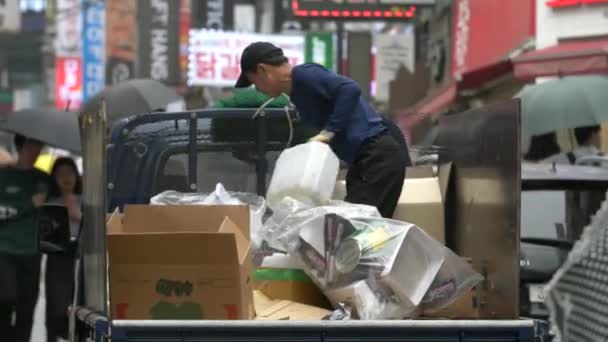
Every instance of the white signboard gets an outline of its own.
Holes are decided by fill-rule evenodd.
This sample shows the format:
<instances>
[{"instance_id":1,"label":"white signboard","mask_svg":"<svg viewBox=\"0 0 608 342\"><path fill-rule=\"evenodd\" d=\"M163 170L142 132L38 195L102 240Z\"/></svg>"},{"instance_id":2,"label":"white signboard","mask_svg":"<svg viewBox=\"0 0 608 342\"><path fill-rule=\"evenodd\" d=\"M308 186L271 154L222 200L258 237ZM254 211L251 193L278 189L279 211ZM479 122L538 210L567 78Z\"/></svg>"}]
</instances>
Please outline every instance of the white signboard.
<instances>
[{"instance_id":1,"label":"white signboard","mask_svg":"<svg viewBox=\"0 0 608 342\"><path fill-rule=\"evenodd\" d=\"M285 55L292 65L302 64L304 60L304 36L269 35L227 32L199 29L190 30L188 84L195 86L206 86L233 87L240 73L240 56L244 48L255 41L265 41L270 42L283 49Z\"/></svg>"},{"instance_id":2,"label":"white signboard","mask_svg":"<svg viewBox=\"0 0 608 342\"><path fill-rule=\"evenodd\" d=\"M20 0L2 0L0 3L0 31L20 31L21 27L21 23Z\"/></svg>"},{"instance_id":3,"label":"white signboard","mask_svg":"<svg viewBox=\"0 0 608 342\"><path fill-rule=\"evenodd\" d=\"M389 95L389 89L390 81L394 80L398 71L402 65L412 72L414 71L415 57L415 52L414 48L415 42L413 30L403 34L380 34L374 35L374 45L376 49L375 64L376 86L376 99L380 101L388 101Z\"/></svg>"},{"instance_id":4,"label":"white signboard","mask_svg":"<svg viewBox=\"0 0 608 342\"><path fill-rule=\"evenodd\" d=\"M57 29L56 46L56 56L63 57L81 57L82 37L81 33L82 31L81 0L57 0L57 12L56 25Z\"/></svg>"}]
</instances>

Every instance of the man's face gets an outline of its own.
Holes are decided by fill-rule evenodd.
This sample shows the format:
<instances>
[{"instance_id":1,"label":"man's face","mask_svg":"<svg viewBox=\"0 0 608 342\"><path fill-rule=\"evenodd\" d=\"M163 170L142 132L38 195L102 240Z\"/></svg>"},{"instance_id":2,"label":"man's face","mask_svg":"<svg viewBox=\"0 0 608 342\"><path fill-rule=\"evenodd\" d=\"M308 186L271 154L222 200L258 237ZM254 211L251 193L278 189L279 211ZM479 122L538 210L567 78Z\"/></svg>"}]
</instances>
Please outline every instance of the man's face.
<instances>
[{"instance_id":1,"label":"man's face","mask_svg":"<svg viewBox=\"0 0 608 342\"><path fill-rule=\"evenodd\" d=\"M287 62L279 66L275 66L266 64L259 64L257 67L256 72L251 72L247 73L247 77L255 86L257 90L271 97L277 97L284 93L288 93L291 82L291 67Z\"/></svg>"},{"instance_id":2,"label":"man's face","mask_svg":"<svg viewBox=\"0 0 608 342\"><path fill-rule=\"evenodd\" d=\"M43 147L43 144L37 141L33 140L26 140L26 141L19 152L19 159L22 164L33 167L40 154Z\"/></svg>"}]
</instances>

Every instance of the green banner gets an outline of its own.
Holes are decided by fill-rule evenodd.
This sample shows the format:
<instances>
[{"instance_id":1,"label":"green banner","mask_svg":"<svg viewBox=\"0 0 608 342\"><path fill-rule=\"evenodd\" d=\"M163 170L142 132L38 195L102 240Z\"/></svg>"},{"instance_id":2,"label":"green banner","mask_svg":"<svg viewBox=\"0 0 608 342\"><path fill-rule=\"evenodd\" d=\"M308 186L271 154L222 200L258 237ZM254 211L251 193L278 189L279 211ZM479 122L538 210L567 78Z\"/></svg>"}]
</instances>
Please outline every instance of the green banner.
<instances>
[{"instance_id":1,"label":"green banner","mask_svg":"<svg viewBox=\"0 0 608 342\"><path fill-rule=\"evenodd\" d=\"M335 58L333 34L330 32L310 32L306 34L305 45L305 63L316 63L322 65L331 70L335 70Z\"/></svg>"}]
</instances>

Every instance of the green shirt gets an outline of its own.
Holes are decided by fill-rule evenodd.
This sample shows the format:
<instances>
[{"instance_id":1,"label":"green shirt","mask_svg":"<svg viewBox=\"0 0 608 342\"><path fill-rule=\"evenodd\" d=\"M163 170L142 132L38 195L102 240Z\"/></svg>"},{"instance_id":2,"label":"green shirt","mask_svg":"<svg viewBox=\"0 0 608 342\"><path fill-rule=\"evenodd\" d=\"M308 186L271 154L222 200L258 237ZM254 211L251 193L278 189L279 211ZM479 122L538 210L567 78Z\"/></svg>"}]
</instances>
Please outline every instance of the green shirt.
<instances>
[{"instance_id":1,"label":"green shirt","mask_svg":"<svg viewBox=\"0 0 608 342\"><path fill-rule=\"evenodd\" d=\"M48 190L48 176L42 172L36 169L25 170L9 167L0 167L0 253L4 253L22 255L34 255L38 253L38 237L37 212L32 200L33 196L38 193L46 193Z\"/></svg>"}]
</instances>

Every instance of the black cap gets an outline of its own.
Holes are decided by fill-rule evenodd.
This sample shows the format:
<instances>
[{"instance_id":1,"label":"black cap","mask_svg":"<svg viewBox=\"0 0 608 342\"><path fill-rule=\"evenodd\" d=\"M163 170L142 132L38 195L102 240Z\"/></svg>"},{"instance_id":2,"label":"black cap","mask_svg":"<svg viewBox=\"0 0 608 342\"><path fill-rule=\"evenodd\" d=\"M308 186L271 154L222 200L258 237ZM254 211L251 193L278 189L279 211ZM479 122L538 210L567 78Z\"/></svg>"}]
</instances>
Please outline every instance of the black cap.
<instances>
[{"instance_id":1,"label":"black cap","mask_svg":"<svg viewBox=\"0 0 608 342\"><path fill-rule=\"evenodd\" d=\"M235 85L235 88L243 88L248 87L252 84L246 76L246 72L251 72L256 70L258 64L262 63L266 64L277 65L287 62L282 49L269 42L254 42L245 48L242 53L240 62L241 66L241 73Z\"/></svg>"}]
</instances>

